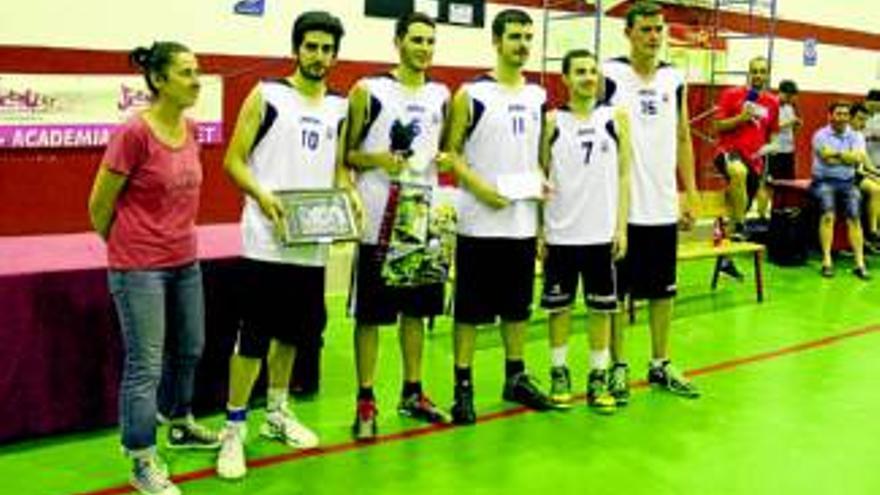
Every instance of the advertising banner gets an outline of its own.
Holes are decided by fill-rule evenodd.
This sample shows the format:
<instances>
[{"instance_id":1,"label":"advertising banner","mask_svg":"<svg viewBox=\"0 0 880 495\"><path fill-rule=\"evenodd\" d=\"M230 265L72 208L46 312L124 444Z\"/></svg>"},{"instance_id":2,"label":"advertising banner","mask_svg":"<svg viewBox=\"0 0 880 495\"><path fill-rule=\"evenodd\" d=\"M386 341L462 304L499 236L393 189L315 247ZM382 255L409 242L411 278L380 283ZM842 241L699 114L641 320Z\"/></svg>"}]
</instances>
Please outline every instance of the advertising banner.
<instances>
[{"instance_id":1,"label":"advertising banner","mask_svg":"<svg viewBox=\"0 0 880 495\"><path fill-rule=\"evenodd\" d=\"M128 75L106 75L0 74L0 148L58 148L101 147L106 144L113 130L135 112L149 105L150 95L142 76ZM222 142L222 79L217 76L202 76L201 91L196 105L187 112L198 124L199 132L198 140L204 144Z\"/></svg>"}]
</instances>

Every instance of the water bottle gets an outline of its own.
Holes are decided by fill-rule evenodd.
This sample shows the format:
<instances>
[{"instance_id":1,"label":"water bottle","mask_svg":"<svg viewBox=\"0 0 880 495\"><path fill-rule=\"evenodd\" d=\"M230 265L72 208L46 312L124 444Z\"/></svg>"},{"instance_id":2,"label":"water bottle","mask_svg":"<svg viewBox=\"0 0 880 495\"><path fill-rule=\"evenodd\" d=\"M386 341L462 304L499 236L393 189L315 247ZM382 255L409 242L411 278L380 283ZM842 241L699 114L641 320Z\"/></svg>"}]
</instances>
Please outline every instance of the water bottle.
<instances>
[{"instance_id":1,"label":"water bottle","mask_svg":"<svg viewBox=\"0 0 880 495\"><path fill-rule=\"evenodd\" d=\"M723 218L719 217L714 221L713 231L713 235L712 239L713 243L713 246L717 247L721 246L725 237L724 226L724 222Z\"/></svg>"}]
</instances>

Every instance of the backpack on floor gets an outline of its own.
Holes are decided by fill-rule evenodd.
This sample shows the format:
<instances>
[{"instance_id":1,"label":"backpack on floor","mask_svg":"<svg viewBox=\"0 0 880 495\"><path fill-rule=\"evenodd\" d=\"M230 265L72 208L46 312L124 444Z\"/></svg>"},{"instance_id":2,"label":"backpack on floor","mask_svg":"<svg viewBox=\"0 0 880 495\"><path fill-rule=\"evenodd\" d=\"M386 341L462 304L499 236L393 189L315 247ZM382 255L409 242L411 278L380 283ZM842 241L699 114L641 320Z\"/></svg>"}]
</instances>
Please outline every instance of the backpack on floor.
<instances>
[{"instance_id":1,"label":"backpack on floor","mask_svg":"<svg viewBox=\"0 0 880 495\"><path fill-rule=\"evenodd\" d=\"M790 266L803 265L807 261L809 245L809 238L808 227L803 209L794 207L773 209L767 236L767 253L770 261L779 265Z\"/></svg>"},{"instance_id":2,"label":"backpack on floor","mask_svg":"<svg viewBox=\"0 0 880 495\"><path fill-rule=\"evenodd\" d=\"M760 244L767 245L769 240L770 222L765 219L750 219L745 221L745 236L748 241Z\"/></svg>"}]
</instances>

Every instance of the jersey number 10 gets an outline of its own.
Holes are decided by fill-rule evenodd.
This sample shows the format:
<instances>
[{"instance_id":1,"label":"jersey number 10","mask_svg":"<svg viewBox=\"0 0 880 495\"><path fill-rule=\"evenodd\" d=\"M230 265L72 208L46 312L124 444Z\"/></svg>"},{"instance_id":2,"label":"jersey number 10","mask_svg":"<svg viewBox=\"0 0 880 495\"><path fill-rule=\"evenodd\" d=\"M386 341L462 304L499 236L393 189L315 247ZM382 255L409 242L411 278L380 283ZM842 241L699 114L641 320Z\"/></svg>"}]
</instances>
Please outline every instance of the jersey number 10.
<instances>
[{"instance_id":1,"label":"jersey number 10","mask_svg":"<svg viewBox=\"0 0 880 495\"><path fill-rule=\"evenodd\" d=\"M302 147L313 151L317 149L319 142L320 136L318 132L314 130L302 129Z\"/></svg>"}]
</instances>

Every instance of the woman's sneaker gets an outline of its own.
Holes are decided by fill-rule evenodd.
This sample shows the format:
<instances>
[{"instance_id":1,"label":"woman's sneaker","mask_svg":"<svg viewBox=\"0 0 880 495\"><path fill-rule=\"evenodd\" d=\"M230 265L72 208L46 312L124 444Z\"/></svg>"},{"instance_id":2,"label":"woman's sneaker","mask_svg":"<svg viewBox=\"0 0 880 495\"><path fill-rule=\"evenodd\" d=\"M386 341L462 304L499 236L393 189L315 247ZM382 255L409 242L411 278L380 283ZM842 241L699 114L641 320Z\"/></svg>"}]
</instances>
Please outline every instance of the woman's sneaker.
<instances>
[{"instance_id":1,"label":"woman's sneaker","mask_svg":"<svg viewBox=\"0 0 880 495\"><path fill-rule=\"evenodd\" d=\"M247 471L244 449L244 440L246 437L246 425L237 426L227 425L222 434L221 446L218 456L216 469L219 477L226 479L239 479L245 476Z\"/></svg>"},{"instance_id":2,"label":"woman's sneaker","mask_svg":"<svg viewBox=\"0 0 880 495\"><path fill-rule=\"evenodd\" d=\"M198 424L190 418L183 422L173 422L169 425L167 441L167 447L170 449L181 449L210 450L219 448L220 444L220 434L217 432Z\"/></svg>"},{"instance_id":3,"label":"woman's sneaker","mask_svg":"<svg viewBox=\"0 0 880 495\"><path fill-rule=\"evenodd\" d=\"M180 491L172 482L169 478L167 469L155 454L139 459L134 459L134 463L130 481L131 485L140 493L146 495L180 495Z\"/></svg>"}]
</instances>

